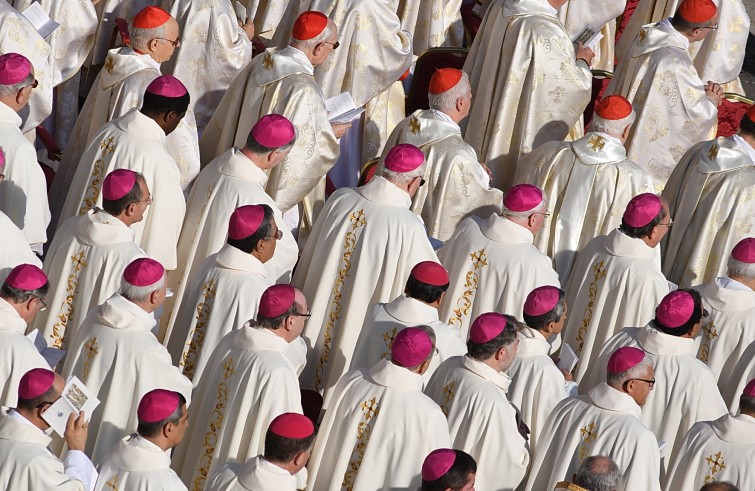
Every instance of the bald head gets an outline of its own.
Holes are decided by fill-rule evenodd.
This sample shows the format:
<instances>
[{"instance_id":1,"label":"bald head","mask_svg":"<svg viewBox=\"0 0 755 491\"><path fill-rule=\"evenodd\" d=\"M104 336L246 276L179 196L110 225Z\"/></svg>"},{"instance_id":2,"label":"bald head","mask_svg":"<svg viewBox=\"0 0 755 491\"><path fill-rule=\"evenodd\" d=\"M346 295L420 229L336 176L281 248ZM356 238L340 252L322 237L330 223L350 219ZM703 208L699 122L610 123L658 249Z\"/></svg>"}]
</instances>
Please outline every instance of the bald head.
<instances>
[{"instance_id":1,"label":"bald head","mask_svg":"<svg viewBox=\"0 0 755 491\"><path fill-rule=\"evenodd\" d=\"M620 483L622 476L621 472L616 463L608 457L604 456L590 456L583 461L574 477L574 483L589 491L616 491Z\"/></svg>"},{"instance_id":2,"label":"bald head","mask_svg":"<svg viewBox=\"0 0 755 491\"><path fill-rule=\"evenodd\" d=\"M729 482L712 482L704 485L699 491L741 491L735 485Z\"/></svg>"}]
</instances>

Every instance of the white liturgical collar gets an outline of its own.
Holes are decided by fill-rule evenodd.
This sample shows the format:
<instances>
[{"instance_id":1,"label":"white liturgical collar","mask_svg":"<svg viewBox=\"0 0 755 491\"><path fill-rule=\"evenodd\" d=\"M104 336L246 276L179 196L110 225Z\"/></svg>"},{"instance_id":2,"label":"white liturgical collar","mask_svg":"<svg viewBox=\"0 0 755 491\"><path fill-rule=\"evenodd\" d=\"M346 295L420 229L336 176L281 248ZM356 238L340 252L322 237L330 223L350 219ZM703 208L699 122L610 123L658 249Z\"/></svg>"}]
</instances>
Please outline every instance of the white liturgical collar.
<instances>
[{"instance_id":1,"label":"white liturgical collar","mask_svg":"<svg viewBox=\"0 0 755 491\"><path fill-rule=\"evenodd\" d=\"M663 20L658 25L664 28L670 32L678 39L683 43L685 49L688 49L690 44L689 39L681 33L675 29L671 23L671 17Z\"/></svg>"},{"instance_id":2,"label":"white liturgical collar","mask_svg":"<svg viewBox=\"0 0 755 491\"><path fill-rule=\"evenodd\" d=\"M265 187L269 176L237 148L235 147L227 151L231 153L226 158L222 158L218 165L218 171L222 174L243 179L251 180Z\"/></svg>"},{"instance_id":3,"label":"white liturgical collar","mask_svg":"<svg viewBox=\"0 0 755 491\"><path fill-rule=\"evenodd\" d=\"M754 148L738 134L732 136L733 141L747 154L754 165L755 165L755 148Z\"/></svg>"},{"instance_id":4,"label":"white liturgical collar","mask_svg":"<svg viewBox=\"0 0 755 491\"><path fill-rule=\"evenodd\" d=\"M595 406L610 411L634 415L637 419L642 419L642 411L640 407L631 396L612 387L611 387L604 382L599 384L589 391L588 396Z\"/></svg>"},{"instance_id":5,"label":"white liturgical collar","mask_svg":"<svg viewBox=\"0 0 755 491\"><path fill-rule=\"evenodd\" d=\"M421 391L423 386L423 381L422 376L407 369L394 364L387 359L383 359L370 369L369 374L373 381L379 385L390 388Z\"/></svg>"},{"instance_id":6,"label":"white liturgical collar","mask_svg":"<svg viewBox=\"0 0 755 491\"><path fill-rule=\"evenodd\" d=\"M740 291L745 291L752 292L753 290L749 287L740 282L726 276L722 277L717 277L715 280L716 284L721 288Z\"/></svg>"},{"instance_id":7,"label":"white liturgical collar","mask_svg":"<svg viewBox=\"0 0 755 491\"><path fill-rule=\"evenodd\" d=\"M687 354L692 356L696 356L696 351L695 340L691 338L685 338L664 333L656 329L652 322L638 330L637 339L642 349L650 354L660 356L675 356Z\"/></svg>"},{"instance_id":8,"label":"white liturgical collar","mask_svg":"<svg viewBox=\"0 0 755 491\"><path fill-rule=\"evenodd\" d=\"M533 234L526 228L510 220L495 213L493 213L486 222L482 223L480 228L482 233L489 239L494 241L513 244L518 243L527 243L532 244L534 240Z\"/></svg>"},{"instance_id":9,"label":"white liturgical collar","mask_svg":"<svg viewBox=\"0 0 755 491\"><path fill-rule=\"evenodd\" d=\"M538 331L529 327L525 326L518 334L520 342L517 351L516 358L526 358L534 356L548 356L551 348L551 346L547 339Z\"/></svg>"},{"instance_id":10,"label":"white liturgical collar","mask_svg":"<svg viewBox=\"0 0 755 491\"><path fill-rule=\"evenodd\" d=\"M437 309L416 299L409 298L403 294L384 306L384 308L387 313L401 322L423 324L439 320L439 314Z\"/></svg>"},{"instance_id":11,"label":"white liturgical collar","mask_svg":"<svg viewBox=\"0 0 755 491\"><path fill-rule=\"evenodd\" d=\"M280 51L281 55L289 56L298 60L302 62L305 66L309 67L311 72L314 72L314 67L309 60L304 52L292 46L288 46L288 47Z\"/></svg>"},{"instance_id":12,"label":"white liturgical collar","mask_svg":"<svg viewBox=\"0 0 755 491\"><path fill-rule=\"evenodd\" d=\"M381 176L375 176L369 183L357 189L357 192L363 196L367 200L375 202L408 208L411 206L411 196L405 191Z\"/></svg>"},{"instance_id":13,"label":"white liturgical collar","mask_svg":"<svg viewBox=\"0 0 755 491\"><path fill-rule=\"evenodd\" d=\"M130 55L142 57L142 59L146 61L151 65L158 70L160 70L161 64L155 60L152 56L148 54L144 54L136 52L133 48L129 47L123 47L119 54L124 55Z\"/></svg>"},{"instance_id":14,"label":"white liturgical collar","mask_svg":"<svg viewBox=\"0 0 755 491\"><path fill-rule=\"evenodd\" d=\"M471 372L494 384L505 393L507 392L512 380L508 375L502 372L498 372L488 365L480 361L478 361L466 355L462 359L462 366Z\"/></svg>"}]
</instances>

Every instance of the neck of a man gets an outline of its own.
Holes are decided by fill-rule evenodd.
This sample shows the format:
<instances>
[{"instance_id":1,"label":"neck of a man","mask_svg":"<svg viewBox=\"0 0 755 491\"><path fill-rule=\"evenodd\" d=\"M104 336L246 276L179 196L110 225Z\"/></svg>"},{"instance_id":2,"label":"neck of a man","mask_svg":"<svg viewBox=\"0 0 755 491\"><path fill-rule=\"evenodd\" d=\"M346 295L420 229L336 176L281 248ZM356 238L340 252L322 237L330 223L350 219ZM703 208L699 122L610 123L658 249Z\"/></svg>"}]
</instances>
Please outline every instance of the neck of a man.
<instances>
[{"instance_id":1,"label":"neck of a man","mask_svg":"<svg viewBox=\"0 0 755 491\"><path fill-rule=\"evenodd\" d=\"M114 217L123 223L128 227L130 227L135 222L130 219L125 213L121 213L120 215ZM104 213L108 213L106 212L103 210Z\"/></svg>"},{"instance_id":2,"label":"neck of a man","mask_svg":"<svg viewBox=\"0 0 755 491\"><path fill-rule=\"evenodd\" d=\"M21 408L16 408L15 410L18 414L24 418L36 427L42 431L46 431L49 427L46 422L42 419L36 416L35 412L26 410Z\"/></svg>"},{"instance_id":3,"label":"neck of a man","mask_svg":"<svg viewBox=\"0 0 755 491\"><path fill-rule=\"evenodd\" d=\"M254 153L249 149L246 146L242 148L241 147L240 152L251 161L253 162L255 166L264 171L266 169L264 165L262 165L262 160L259 155Z\"/></svg>"},{"instance_id":4,"label":"neck of a man","mask_svg":"<svg viewBox=\"0 0 755 491\"><path fill-rule=\"evenodd\" d=\"M523 218L502 215L503 218L508 220L528 230L534 235L536 235L535 231L529 226L529 218L521 217Z\"/></svg>"},{"instance_id":5,"label":"neck of a man","mask_svg":"<svg viewBox=\"0 0 755 491\"><path fill-rule=\"evenodd\" d=\"M128 299L126 299L130 302L134 304L149 314L153 313L156 309L156 307L148 300L143 301L139 301Z\"/></svg>"},{"instance_id":6,"label":"neck of a man","mask_svg":"<svg viewBox=\"0 0 755 491\"><path fill-rule=\"evenodd\" d=\"M173 447L163 435L153 436L152 437L139 434L141 438L148 441L152 443L164 451L168 451Z\"/></svg>"},{"instance_id":7,"label":"neck of a man","mask_svg":"<svg viewBox=\"0 0 755 491\"><path fill-rule=\"evenodd\" d=\"M755 291L755 279L752 279L748 280L744 278L735 275L733 276L729 276L730 279L742 284L748 287L752 290Z\"/></svg>"},{"instance_id":8,"label":"neck of a man","mask_svg":"<svg viewBox=\"0 0 755 491\"><path fill-rule=\"evenodd\" d=\"M296 474L297 470L292 462L280 462L274 461L268 458L263 455L262 458L269 463L270 463L287 471L292 475Z\"/></svg>"},{"instance_id":9,"label":"neck of a man","mask_svg":"<svg viewBox=\"0 0 755 491\"><path fill-rule=\"evenodd\" d=\"M18 113L23 106L19 106L17 102L17 94L8 94L6 95L0 95L0 103L1 103L11 108L14 112Z\"/></svg>"}]
</instances>

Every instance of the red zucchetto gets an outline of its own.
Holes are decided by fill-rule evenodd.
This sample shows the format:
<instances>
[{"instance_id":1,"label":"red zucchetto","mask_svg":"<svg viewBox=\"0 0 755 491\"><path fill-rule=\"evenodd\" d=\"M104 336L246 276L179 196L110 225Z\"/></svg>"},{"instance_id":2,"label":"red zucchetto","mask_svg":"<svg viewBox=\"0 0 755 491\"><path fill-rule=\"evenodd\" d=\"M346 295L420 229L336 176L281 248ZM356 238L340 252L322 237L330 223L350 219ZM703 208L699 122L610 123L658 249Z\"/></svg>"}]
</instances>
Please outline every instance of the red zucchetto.
<instances>
[{"instance_id":1,"label":"red zucchetto","mask_svg":"<svg viewBox=\"0 0 755 491\"><path fill-rule=\"evenodd\" d=\"M402 330L396 335L391 346L391 359L398 364L404 367L415 367L421 364L430 356L433 347L431 338L426 332L421 329L414 327L410 327Z\"/></svg>"},{"instance_id":2,"label":"red zucchetto","mask_svg":"<svg viewBox=\"0 0 755 491\"><path fill-rule=\"evenodd\" d=\"M610 95L600 100L595 106L595 114L606 120L621 120L631 115L633 109L629 100L622 96L618 95Z\"/></svg>"},{"instance_id":3,"label":"red zucchetto","mask_svg":"<svg viewBox=\"0 0 755 491\"><path fill-rule=\"evenodd\" d=\"M679 6L677 11L684 20L694 23L703 23L709 21L716 15L717 9L715 3L711 0L683 0Z\"/></svg>"},{"instance_id":4,"label":"red zucchetto","mask_svg":"<svg viewBox=\"0 0 755 491\"><path fill-rule=\"evenodd\" d=\"M655 311L657 321L664 327L672 329L677 328L689 321L694 312L694 300L692 296L689 292L677 290L669 293L662 300Z\"/></svg>"},{"instance_id":5,"label":"red zucchetto","mask_svg":"<svg viewBox=\"0 0 755 491\"><path fill-rule=\"evenodd\" d=\"M312 39L316 37L322 33L328 24L328 17L323 13L316 11L306 11L299 15L294 24L292 31L292 37L301 41Z\"/></svg>"},{"instance_id":6,"label":"red zucchetto","mask_svg":"<svg viewBox=\"0 0 755 491\"><path fill-rule=\"evenodd\" d=\"M431 261L423 261L414 266L411 271L410 276L423 283L435 286L444 286L449 284L449 278L447 270L441 264Z\"/></svg>"},{"instance_id":7,"label":"red zucchetto","mask_svg":"<svg viewBox=\"0 0 755 491\"><path fill-rule=\"evenodd\" d=\"M143 29L151 29L159 27L167 23L171 16L168 12L160 8L152 6L147 6L137 13L134 17L132 23L132 27Z\"/></svg>"},{"instance_id":8,"label":"red zucchetto","mask_svg":"<svg viewBox=\"0 0 755 491\"><path fill-rule=\"evenodd\" d=\"M493 312L480 314L473 322L470 328L469 340L477 344L481 344L490 341L500 334L506 328L507 324L506 318L501 314Z\"/></svg>"},{"instance_id":9,"label":"red zucchetto","mask_svg":"<svg viewBox=\"0 0 755 491\"><path fill-rule=\"evenodd\" d=\"M462 71L455 68L440 68L431 77L429 88L428 90L430 94L439 94L449 90L456 86L462 78Z\"/></svg>"},{"instance_id":10,"label":"red zucchetto","mask_svg":"<svg viewBox=\"0 0 755 491\"><path fill-rule=\"evenodd\" d=\"M303 415L295 413L283 413L272 420L269 426L268 430L274 434L285 438L296 439L302 439L310 437L314 432L315 428L310 419Z\"/></svg>"}]
</instances>

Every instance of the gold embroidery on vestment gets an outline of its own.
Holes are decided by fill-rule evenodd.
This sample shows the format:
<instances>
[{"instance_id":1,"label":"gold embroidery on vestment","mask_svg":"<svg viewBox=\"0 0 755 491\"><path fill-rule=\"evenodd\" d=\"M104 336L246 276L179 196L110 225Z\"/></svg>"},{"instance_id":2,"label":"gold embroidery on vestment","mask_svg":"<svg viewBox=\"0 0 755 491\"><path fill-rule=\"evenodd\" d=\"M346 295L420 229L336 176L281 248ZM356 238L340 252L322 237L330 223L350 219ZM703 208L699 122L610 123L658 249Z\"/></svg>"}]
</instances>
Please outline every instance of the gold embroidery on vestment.
<instances>
[{"instance_id":1,"label":"gold embroidery on vestment","mask_svg":"<svg viewBox=\"0 0 755 491\"><path fill-rule=\"evenodd\" d=\"M698 359L704 362L708 361L713 339L719 336L715 325L713 321L703 324L702 327L703 335L700 350L698 354Z\"/></svg>"},{"instance_id":2,"label":"gold embroidery on vestment","mask_svg":"<svg viewBox=\"0 0 755 491\"><path fill-rule=\"evenodd\" d=\"M588 142L588 147L595 151L595 152L599 151L603 149L606 142L604 138L598 135L593 135Z\"/></svg>"},{"instance_id":3,"label":"gold embroidery on vestment","mask_svg":"<svg viewBox=\"0 0 755 491\"><path fill-rule=\"evenodd\" d=\"M97 339L98 338L94 337L87 342L84 346L86 353L86 361L83 368L83 382L86 383L89 373L91 369L91 364L94 358L99 352L99 347L97 343Z\"/></svg>"},{"instance_id":4,"label":"gold embroidery on vestment","mask_svg":"<svg viewBox=\"0 0 755 491\"><path fill-rule=\"evenodd\" d=\"M359 406L364 414L363 419L358 425L357 430L357 439L341 485L343 491L352 491L354 487L354 482L360 468L371 433L372 428L370 424L374 417L379 414L379 405L374 396L372 399L362 402Z\"/></svg>"},{"instance_id":5,"label":"gold embroidery on vestment","mask_svg":"<svg viewBox=\"0 0 755 491\"><path fill-rule=\"evenodd\" d=\"M726 468L725 460L723 456L721 450L715 454L712 454L705 459L706 462L710 470L710 474L705 477L705 484L716 480L714 476L717 473Z\"/></svg>"},{"instance_id":6,"label":"gold embroidery on vestment","mask_svg":"<svg viewBox=\"0 0 755 491\"><path fill-rule=\"evenodd\" d=\"M457 300L456 307L453 311L454 316L449 319L448 324L456 327L457 331L461 330L463 317L467 315L472 305L472 298L475 294L478 286L479 278L477 271L488 266L484 248L470 254L470 258L472 265L472 270L468 271L465 277L464 290L462 294Z\"/></svg>"},{"instance_id":7,"label":"gold embroidery on vestment","mask_svg":"<svg viewBox=\"0 0 755 491\"><path fill-rule=\"evenodd\" d=\"M202 285L202 298L196 307L196 323L189 335L189 342L186 344L179 363L179 369L182 369L185 376L191 381L195 373L197 361L205 339L205 330L207 326L212 309L208 301L216 296L217 285L215 280L209 280Z\"/></svg>"},{"instance_id":8,"label":"gold embroidery on vestment","mask_svg":"<svg viewBox=\"0 0 755 491\"><path fill-rule=\"evenodd\" d=\"M409 122L410 130L412 134L417 134L421 131L421 126L420 122L416 117L412 116Z\"/></svg>"},{"instance_id":9,"label":"gold embroidery on vestment","mask_svg":"<svg viewBox=\"0 0 755 491\"><path fill-rule=\"evenodd\" d=\"M78 291L78 276L82 268L86 267L87 263L84 259L85 252L81 251L70 257L73 265L73 273L69 275L66 290L67 295L61 306L61 312L57 315L58 321L52 326L52 347L61 349L65 341L65 333L69 319L73 314L75 309L74 305L74 301Z\"/></svg>"},{"instance_id":10,"label":"gold embroidery on vestment","mask_svg":"<svg viewBox=\"0 0 755 491\"><path fill-rule=\"evenodd\" d=\"M595 306L598 288L597 289L598 281L606 276L605 261L600 261L599 263L593 266L594 274L593 279L588 288L588 303L585 309L583 319L577 335L578 346L576 351L578 355L582 352L584 345L585 335L591 323L593 315L593 309Z\"/></svg>"}]
</instances>

